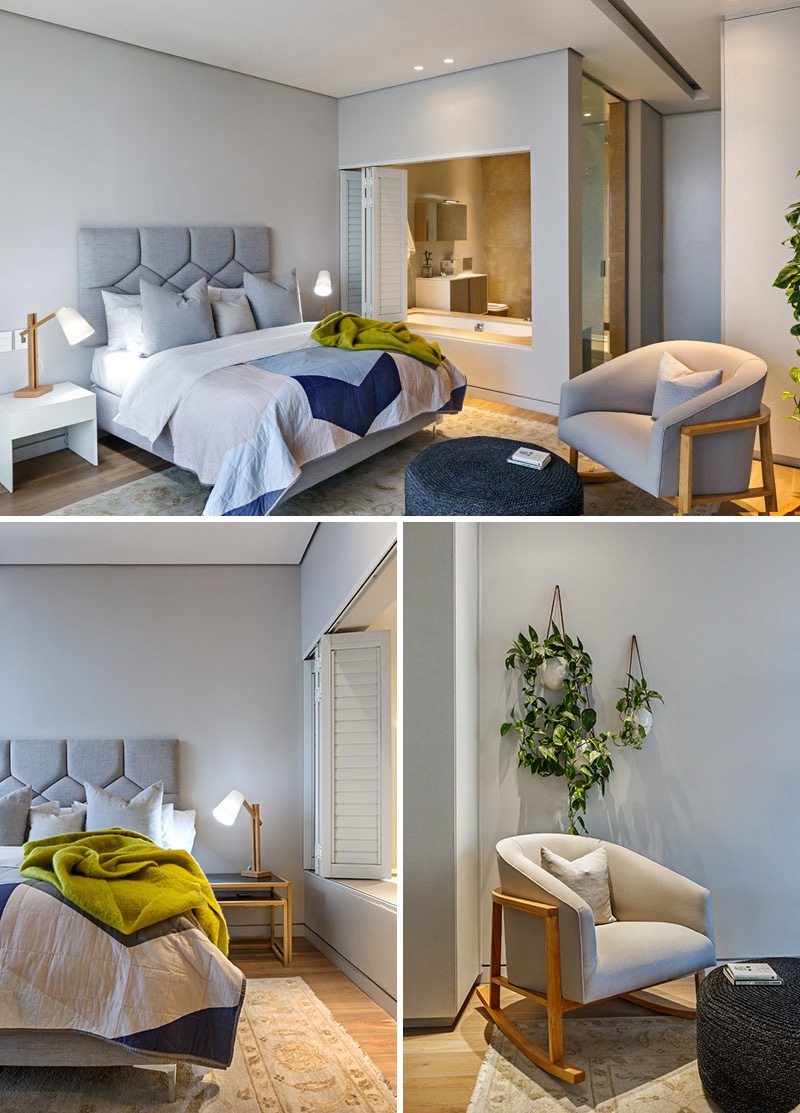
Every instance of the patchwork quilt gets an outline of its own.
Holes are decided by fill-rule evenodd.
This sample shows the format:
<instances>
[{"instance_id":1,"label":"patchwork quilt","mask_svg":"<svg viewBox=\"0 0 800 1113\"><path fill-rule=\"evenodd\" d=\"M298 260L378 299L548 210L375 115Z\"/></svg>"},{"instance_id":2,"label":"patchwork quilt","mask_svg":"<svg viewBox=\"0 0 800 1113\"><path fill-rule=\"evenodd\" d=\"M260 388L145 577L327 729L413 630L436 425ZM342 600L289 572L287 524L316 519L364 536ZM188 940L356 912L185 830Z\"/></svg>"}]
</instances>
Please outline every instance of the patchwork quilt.
<instances>
[{"instance_id":1,"label":"patchwork quilt","mask_svg":"<svg viewBox=\"0 0 800 1113\"><path fill-rule=\"evenodd\" d=\"M26 880L6 881L11 871L4 870L0 887L0 1029L51 1029L83 1032L123 1046L145 1057L157 1055L223 1069L230 1065L245 986L244 975L206 938L193 913L175 916L126 936L78 909L48 882Z\"/></svg>"},{"instance_id":2,"label":"patchwork quilt","mask_svg":"<svg viewBox=\"0 0 800 1113\"><path fill-rule=\"evenodd\" d=\"M154 442L168 424L173 442L175 463L196 473L203 483L214 484L204 515L266 515L300 475L301 466L376 432L398 426L422 414L458 412L463 406L467 379L446 358L435 368L401 351L352 351L321 346L311 339L312 324L306 323L252 332L173 349L145 359L123 393L117 420Z\"/></svg>"}]
</instances>

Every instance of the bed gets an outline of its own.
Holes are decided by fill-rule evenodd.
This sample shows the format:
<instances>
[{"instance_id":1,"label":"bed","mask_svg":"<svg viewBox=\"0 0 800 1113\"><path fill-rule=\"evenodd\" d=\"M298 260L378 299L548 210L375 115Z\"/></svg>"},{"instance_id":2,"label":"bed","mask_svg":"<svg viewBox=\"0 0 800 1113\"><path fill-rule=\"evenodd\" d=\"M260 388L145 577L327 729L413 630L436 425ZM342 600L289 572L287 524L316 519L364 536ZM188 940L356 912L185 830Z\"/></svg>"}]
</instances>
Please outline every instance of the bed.
<instances>
[{"instance_id":1,"label":"bed","mask_svg":"<svg viewBox=\"0 0 800 1113\"><path fill-rule=\"evenodd\" d=\"M0 865L0 941L7 931L8 948L3 948L0 969L0 1065L41 1066L127 1065L168 1074L170 1102L174 1100L177 1061L224 1067L229 1032L234 1032L244 993L244 978L202 934L191 917L181 916L123 938L63 900L53 887L21 878L15 865ZM164 803L178 804L178 741L162 740L0 740L0 796L30 783L34 791L32 805L58 800L62 808L85 799L85 780L128 800L156 781L164 782ZM79 971L86 980L78 1001L89 1000L85 1012L70 1011L69 995L41 993L35 1028L19 999L31 990L20 972L16 946L27 924L34 928L37 902L59 927L50 934L58 944L51 950L30 947L34 962L40 963L42 950L48 955L47 969L60 960L63 971L85 956L84 933L93 961L96 955L112 956L97 976L89 961ZM149 1010L170 1009L178 997L213 1002L215 1007L184 1012L156 1031L147 1030ZM159 1005L149 1000L152 976L160 977L166 963L179 983L171 1003L168 990ZM185 972L206 963L208 971L206 986L190 984L194 975ZM82 1030L87 1016L96 1017L105 1037ZM113 956L128 979L123 991L119 974L109 987ZM112 1011L105 1003L116 993L122 996L123 1007ZM197 1033L217 1024L214 1036L199 1042ZM134 1033L130 1018L140 1019L144 1027ZM35 901L25 920L21 918L29 898ZM104 972L106 987L97 993L96 975L101 985ZM139 976L146 993L136 983Z\"/></svg>"},{"instance_id":2,"label":"bed","mask_svg":"<svg viewBox=\"0 0 800 1113\"><path fill-rule=\"evenodd\" d=\"M97 398L98 427L191 471L212 488L204 514L214 516L274 514L287 499L377 453L462 407L467 381L447 359L435 368L401 353L355 353L323 348L309 337L314 322L266 329L172 349L143 359L108 350L102 290L135 295L142 279L183 291L204 276L211 287L241 288L245 273L267 278L270 271L270 230L264 226L209 227L82 228L79 235L80 310L96 331L86 343L96 348L90 384Z\"/></svg>"}]
</instances>

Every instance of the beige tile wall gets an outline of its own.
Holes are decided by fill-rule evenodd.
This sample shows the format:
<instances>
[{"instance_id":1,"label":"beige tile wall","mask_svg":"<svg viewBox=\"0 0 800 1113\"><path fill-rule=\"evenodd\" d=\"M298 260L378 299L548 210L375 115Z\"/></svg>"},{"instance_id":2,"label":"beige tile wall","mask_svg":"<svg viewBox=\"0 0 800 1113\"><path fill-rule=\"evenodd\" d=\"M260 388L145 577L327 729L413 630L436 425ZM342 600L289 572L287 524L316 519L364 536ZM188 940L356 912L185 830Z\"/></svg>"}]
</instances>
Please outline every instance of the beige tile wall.
<instances>
[{"instance_id":1,"label":"beige tile wall","mask_svg":"<svg viewBox=\"0 0 800 1113\"><path fill-rule=\"evenodd\" d=\"M522 153L482 157L483 215L483 262L489 277L489 301L509 304L510 316L525 318L531 317L531 229L530 154Z\"/></svg>"}]
</instances>

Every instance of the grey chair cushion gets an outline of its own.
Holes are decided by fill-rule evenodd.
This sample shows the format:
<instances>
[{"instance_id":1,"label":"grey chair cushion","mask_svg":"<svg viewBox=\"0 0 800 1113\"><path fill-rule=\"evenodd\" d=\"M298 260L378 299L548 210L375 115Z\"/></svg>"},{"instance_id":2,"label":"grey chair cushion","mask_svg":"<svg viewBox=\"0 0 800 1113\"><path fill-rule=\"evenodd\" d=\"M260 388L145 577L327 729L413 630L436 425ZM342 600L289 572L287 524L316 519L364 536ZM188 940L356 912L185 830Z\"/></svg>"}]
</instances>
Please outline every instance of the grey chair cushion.
<instances>
[{"instance_id":1,"label":"grey chair cushion","mask_svg":"<svg viewBox=\"0 0 800 1113\"><path fill-rule=\"evenodd\" d=\"M220 337L235 335L255 330L257 326L244 288L224 289L209 286L209 295L216 334Z\"/></svg>"},{"instance_id":2,"label":"grey chair cushion","mask_svg":"<svg viewBox=\"0 0 800 1113\"><path fill-rule=\"evenodd\" d=\"M248 273L244 275L244 287L258 328L262 329L293 324L303 321L299 291L295 268L273 281Z\"/></svg>"},{"instance_id":3,"label":"grey chair cushion","mask_svg":"<svg viewBox=\"0 0 800 1113\"><path fill-rule=\"evenodd\" d=\"M658 470L648 459L651 438L653 434L654 424L649 414L603 411L592 411L587 413L579 413L559 421L559 438L577 449L591 459L600 462L610 470L652 494L657 494Z\"/></svg>"},{"instance_id":4,"label":"grey chair cushion","mask_svg":"<svg viewBox=\"0 0 800 1113\"><path fill-rule=\"evenodd\" d=\"M541 847L541 866L566 885L590 906L596 925L614 923L616 918L612 914L608 875L608 862L606 848L602 846L591 852L571 861L562 857L545 847Z\"/></svg>"},{"instance_id":5,"label":"grey chair cushion","mask_svg":"<svg viewBox=\"0 0 800 1113\"><path fill-rule=\"evenodd\" d=\"M723 368L706 371L694 371L668 352L664 352L660 362L652 412L653 419L657 420L678 406L696 398L722 383Z\"/></svg>"},{"instance_id":6,"label":"grey chair cushion","mask_svg":"<svg viewBox=\"0 0 800 1113\"><path fill-rule=\"evenodd\" d=\"M144 346L143 354L148 356L167 349L203 342L215 338L214 322L209 298L207 281L204 277L192 285L183 293L142 280L140 285L142 302Z\"/></svg>"},{"instance_id":7,"label":"grey chair cushion","mask_svg":"<svg viewBox=\"0 0 800 1113\"><path fill-rule=\"evenodd\" d=\"M28 819L32 796L32 789L30 785L25 785L0 798L0 846L22 846L25 841Z\"/></svg>"},{"instance_id":8,"label":"grey chair cushion","mask_svg":"<svg viewBox=\"0 0 800 1113\"><path fill-rule=\"evenodd\" d=\"M158 845L162 847L162 819L163 781L148 787L128 801L86 781L87 810L86 831L95 831L113 827L119 827L145 835Z\"/></svg>"},{"instance_id":9,"label":"grey chair cushion","mask_svg":"<svg viewBox=\"0 0 800 1113\"><path fill-rule=\"evenodd\" d=\"M595 1001L663 983L715 965L716 955L714 943L710 938L681 924L662 921L617 922L596 927L596 966L586 974L586 1000Z\"/></svg>"}]
</instances>

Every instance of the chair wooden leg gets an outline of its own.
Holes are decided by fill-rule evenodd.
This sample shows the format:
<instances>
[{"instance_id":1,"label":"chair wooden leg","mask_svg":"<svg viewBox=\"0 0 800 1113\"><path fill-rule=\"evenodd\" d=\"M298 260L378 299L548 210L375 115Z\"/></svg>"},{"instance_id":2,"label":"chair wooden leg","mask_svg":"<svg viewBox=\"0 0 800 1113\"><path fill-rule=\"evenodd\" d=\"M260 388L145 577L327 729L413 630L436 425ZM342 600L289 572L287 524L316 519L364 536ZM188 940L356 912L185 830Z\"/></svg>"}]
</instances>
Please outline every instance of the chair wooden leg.
<instances>
[{"instance_id":1,"label":"chair wooden leg","mask_svg":"<svg viewBox=\"0 0 800 1113\"><path fill-rule=\"evenodd\" d=\"M555 1062L563 1062L563 1024L559 934L557 917L552 917L545 920L545 934L547 981L547 1006L550 1061Z\"/></svg>"},{"instance_id":2,"label":"chair wooden leg","mask_svg":"<svg viewBox=\"0 0 800 1113\"><path fill-rule=\"evenodd\" d=\"M492 909L492 922L490 968L489 998L488 1002L491 1008L496 1009L500 1008L500 986L494 979L500 976L501 970L502 926L502 905L493 902Z\"/></svg>"},{"instance_id":3,"label":"chair wooden leg","mask_svg":"<svg viewBox=\"0 0 800 1113\"><path fill-rule=\"evenodd\" d=\"M680 441L679 486L677 505L678 509L678 515L690 514L692 506L693 473L693 438L682 431Z\"/></svg>"},{"instance_id":4,"label":"chair wooden leg","mask_svg":"<svg viewBox=\"0 0 800 1113\"><path fill-rule=\"evenodd\" d=\"M577 449L570 447L569 450L569 464L573 469L578 470L579 462L579 453Z\"/></svg>"},{"instance_id":5,"label":"chair wooden leg","mask_svg":"<svg viewBox=\"0 0 800 1113\"><path fill-rule=\"evenodd\" d=\"M758 427L762 477L762 486L768 490L764 497L766 513L769 514L777 511L776 483L775 479L773 454L772 450L770 421L766 421Z\"/></svg>"},{"instance_id":6,"label":"chair wooden leg","mask_svg":"<svg viewBox=\"0 0 800 1113\"><path fill-rule=\"evenodd\" d=\"M687 1019L696 1019L696 1008L678 1005L655 996L651 996L646 990L628 993L620 994L619 997L654 1012Z\"/></svg>"}]
</instances>

